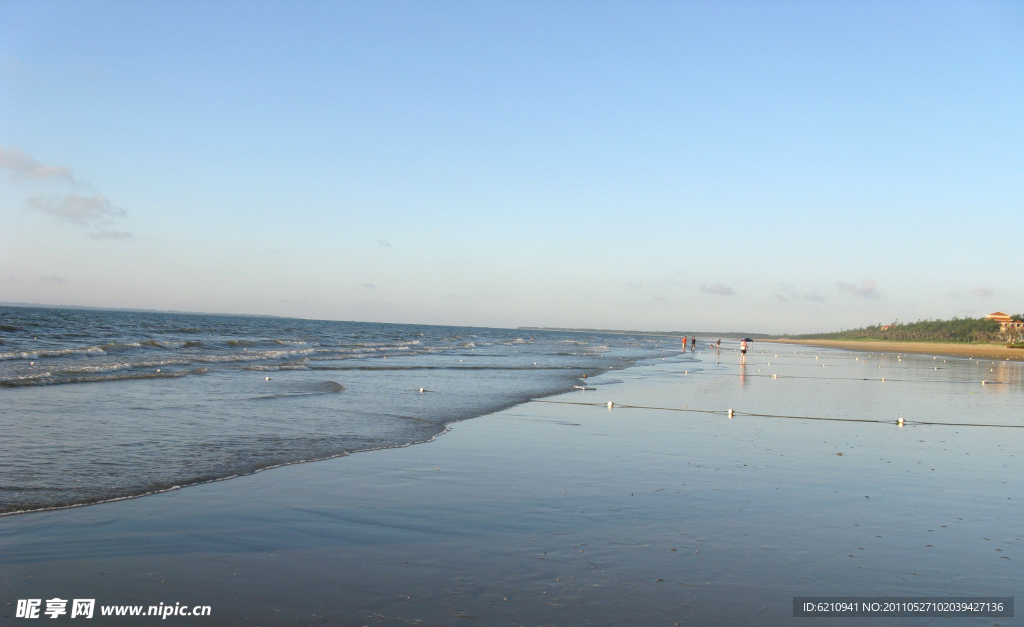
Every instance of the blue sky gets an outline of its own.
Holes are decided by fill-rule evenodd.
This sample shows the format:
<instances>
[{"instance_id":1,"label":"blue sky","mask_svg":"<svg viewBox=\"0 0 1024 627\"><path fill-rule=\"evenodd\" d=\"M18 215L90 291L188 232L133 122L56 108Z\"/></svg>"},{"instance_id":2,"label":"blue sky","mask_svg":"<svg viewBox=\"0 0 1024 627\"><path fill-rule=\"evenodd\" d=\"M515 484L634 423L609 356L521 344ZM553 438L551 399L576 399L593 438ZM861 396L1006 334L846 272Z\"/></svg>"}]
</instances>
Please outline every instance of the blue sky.
<instances>
[{"instance_id":1,"label":"blue sky","mask_svg":"<svg viewBox=\"0 0 1024 627\"><path fill-rule=\"evenodd\" d=\"M1016 2L676 2L672 3L528 2L217 2L14 2L0 6L0 301L274 314L318 318L449 324L800 332L931 317L1024 311L1024 273L1004 269L1020 263L1024 169L1024 5Z\"/></svg>"}]
</instances>

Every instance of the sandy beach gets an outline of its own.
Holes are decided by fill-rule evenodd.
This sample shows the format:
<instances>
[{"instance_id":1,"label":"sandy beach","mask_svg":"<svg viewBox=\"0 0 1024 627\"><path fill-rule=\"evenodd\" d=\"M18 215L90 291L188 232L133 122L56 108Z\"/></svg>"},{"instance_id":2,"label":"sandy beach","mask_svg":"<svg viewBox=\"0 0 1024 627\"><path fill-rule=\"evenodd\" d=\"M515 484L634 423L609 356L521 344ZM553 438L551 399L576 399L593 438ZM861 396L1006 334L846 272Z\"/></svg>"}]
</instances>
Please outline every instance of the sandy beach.
<instances>
[{"instance_id":1,"label":"sandy beach","mask_svg":"<svg viewBox=\"0 0 1024 627\"><path fill-rule=\"evenodd\" d=\"M825 347L866 352L907 353L911 354L955 356L1024 361L1024 349L1009 348L1004 345L927 342L896 342L880 340L841 341L837 340L760 340L764 342Z\"/></svg>"},{"instance_id":2,"label":"sandy beach","mask_svg":"<svg viewBox=\"0 0 1024 627\"><path fill-rule=\"evenodd\" d=\"M165 624L298 625L794 625L792 597L822 595L1012 596L1018 590L1022 544L1022 429L928 425L940 421L1017 424L1024 410L1018 364L1005 364L1013 385L977 386L987 368L971 360L953 360L940 370L928 357L867 359L810 349L785 355L753 350L742 367L735 352L707 353L656 362L591 378L596 389L550 397L458 424L435 442L292 466L128 501L0 518L0 587L13 599L95 598L97 605L210 605L210 619L169 617ZM937 624L944 619L873 619L877 625ZM752 413L831 418L856 422L756 417ZM130 625L124 618L95 616L90 625ZM978 619L956 624L1013 624L1013 619ZM884 372L886 383L857 377L862 372ZM862 625L864 620L833 618L830 625ZM702 413L630 408L626 406L714 411ZM0 617L10 625L14 605L3 606Z\"/></svg>"}]
</instances>

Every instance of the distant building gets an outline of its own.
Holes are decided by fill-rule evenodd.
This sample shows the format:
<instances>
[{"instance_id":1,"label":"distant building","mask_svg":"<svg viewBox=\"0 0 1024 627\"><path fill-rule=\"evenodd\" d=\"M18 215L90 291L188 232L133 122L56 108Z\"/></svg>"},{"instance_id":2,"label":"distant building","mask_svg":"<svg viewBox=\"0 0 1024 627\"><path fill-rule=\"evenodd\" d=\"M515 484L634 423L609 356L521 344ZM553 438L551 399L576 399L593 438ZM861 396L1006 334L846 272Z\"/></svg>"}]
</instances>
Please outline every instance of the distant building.
<instances>
[{"instance_id":1,"label":"distant building","mask_svg":"<svg viewBox=\"0 0 1024 627\"><path fill-rule=\"evenodd\" d=\"M1024 331L1024 321L1013 321L1010 315L997 311L986 316L986 319L1000 323L1000 332L1006 332L1011 330Z\"/></svg>"}]
</instances>

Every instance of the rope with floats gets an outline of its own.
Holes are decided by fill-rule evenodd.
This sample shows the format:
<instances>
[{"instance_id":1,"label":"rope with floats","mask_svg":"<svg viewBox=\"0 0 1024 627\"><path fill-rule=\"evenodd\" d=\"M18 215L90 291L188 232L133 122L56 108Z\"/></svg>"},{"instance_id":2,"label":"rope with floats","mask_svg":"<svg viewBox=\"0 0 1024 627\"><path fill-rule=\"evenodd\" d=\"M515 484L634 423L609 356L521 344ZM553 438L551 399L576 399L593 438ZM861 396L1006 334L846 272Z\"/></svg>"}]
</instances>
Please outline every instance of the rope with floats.
<instances>
[{"instance_id":1,"label":"rope with floats","mask_svg":"<svg viewBox=\"0 0 1024 627\"><path fill-rule=\"evenodd\" d=\"M725 416L729 418L736 416L805 420L883 424L895 424L901 427L906 425L949 426L980 427L1005 428L1024 428L1024 425L965 423L955 423L905 420L902 416L896 420L804 416L766 414L737 411L732 409L724 410L711 410L646 406L640 406L615 403L611 401L605 403L561 401L534 399L533 402L540 403L597 407L652 410L707 414Z\"/></svg>"}]
</instances>

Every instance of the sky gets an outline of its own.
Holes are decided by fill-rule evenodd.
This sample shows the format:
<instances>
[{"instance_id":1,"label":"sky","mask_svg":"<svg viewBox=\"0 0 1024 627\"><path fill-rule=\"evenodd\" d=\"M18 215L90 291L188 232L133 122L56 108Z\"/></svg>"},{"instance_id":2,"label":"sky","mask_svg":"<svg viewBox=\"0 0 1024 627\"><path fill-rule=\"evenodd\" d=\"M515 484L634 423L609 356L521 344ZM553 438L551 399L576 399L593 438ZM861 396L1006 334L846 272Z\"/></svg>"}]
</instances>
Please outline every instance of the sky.
<instances>
[{"instance_id":1,"label":"sky","mask_svg":"<svg viewBox=\"0 0 1024 627\"><path fill-rule=\"evenodd\" d=\"M7 0L0 9L0 301L293 316L320 319L510 327L524 326L787 333L827 331L898 321L1024 311L1024 2L313 2L71 2Z\"/></svg>"}]
</instances>

